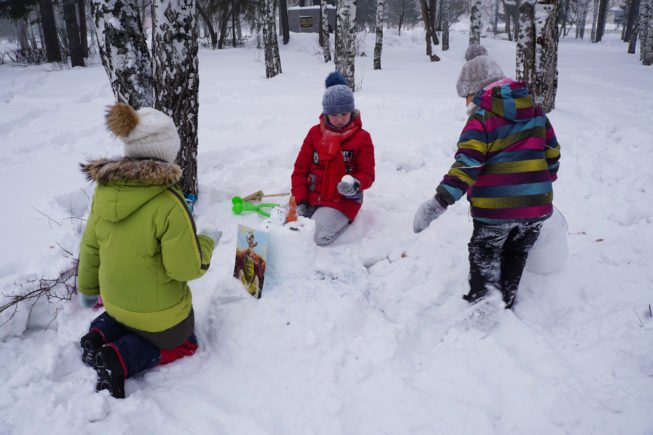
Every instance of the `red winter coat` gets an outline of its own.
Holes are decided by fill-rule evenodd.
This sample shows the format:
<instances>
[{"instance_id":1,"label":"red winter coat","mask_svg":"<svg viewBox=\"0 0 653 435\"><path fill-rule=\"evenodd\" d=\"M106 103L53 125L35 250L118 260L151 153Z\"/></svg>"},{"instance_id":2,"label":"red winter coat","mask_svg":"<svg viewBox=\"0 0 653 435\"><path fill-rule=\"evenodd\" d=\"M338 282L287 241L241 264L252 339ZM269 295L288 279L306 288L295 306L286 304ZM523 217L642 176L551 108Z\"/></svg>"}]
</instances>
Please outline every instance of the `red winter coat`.
<instances>
[{"instance_id":1,"label":"red winter coat","mask_svg":"<svg viewBox=\"0 0 653 435\"><path fill-rule=\"evenodd\" d=\"M302 145L296 160L291 178L291 190L298 204L306 203L312 206L328 206L339 210L353 222L362 204L362 191L370 187L375 179L374 147L369 133L363 129L360 114L356 111L349 125L342 130L335 130L327 125L323 115L320 115L320 123L310 129ZM346 198L338 193L336 185L346 173L359 180L361 193L354 198Z\"/></svg>"}]
</instances>

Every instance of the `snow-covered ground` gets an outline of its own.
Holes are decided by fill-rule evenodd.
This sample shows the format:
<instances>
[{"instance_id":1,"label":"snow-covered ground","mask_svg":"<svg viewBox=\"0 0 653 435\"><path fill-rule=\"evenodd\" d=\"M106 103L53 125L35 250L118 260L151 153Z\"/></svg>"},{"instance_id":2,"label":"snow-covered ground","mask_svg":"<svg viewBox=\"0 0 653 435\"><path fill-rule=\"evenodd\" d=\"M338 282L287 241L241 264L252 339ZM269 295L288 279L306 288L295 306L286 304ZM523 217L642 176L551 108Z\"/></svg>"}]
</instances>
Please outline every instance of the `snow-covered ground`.
<instances>
[{"instance_id":1,"label":"snow-covered ground","mask_svg":"<svg viewBox=\"0 0 653 435\"><path fill-rule=\"evenodd\" d=\"M466 311L467 245L472 226L464 200L452 207L423 234L412 234L412 217L419 203L429 197L452 161L456 141L466 119L463 102L455 93L455 82L462 63L468 35L454 32L450 49L437 64L426 60L422 33L386 31L382 72L372 69L373 35L365 39L367 56L357 58L356 104L375 143L377 178L354 225L331 247L316 248L311 266L286 250L290 263L269 272L261 300L254 300L232 276L238 223L258 228L264 219L256 214L233 215L230 198L260 190L267 193L288 192L290 172L300 143L319 115L324 78L334 65L323 63L316 35L292 34L289 45L281 47L283 74L271 80L264 78L263 52L253 47L200 52L199 202L195 211L199 227L225 231L208 275L192 283L200 349L196 355L127 381L125 401L95 391L95 372L81 364L78 340L97 311L83 309L74 303L37 304L31 315L23 308L0 327L0 434L164 433L169 434L318 435L389 434L653 434L653 321L647 313L653 300L653 177L650 144L653 137L653 69L643 66L612 33L600 45L568 38L560 42L558 99L550 117L562 147L561 169L555 187L555 203L568 221L569 258L562 270L546 276L525 272L515 311L501 311L492 330L469 328L459 321ZM0 66L0 136L5 203L0 221L0 282L3 295L19 290L18 285L36 277L51 278L71 263L65 251L75 254L93 188L79 172L78 163L88 158L119 154L123 148L104 128L104 108L114 101L102 66L64 70L45 65L33 67ZM482 42L510 76L514 73L514 44L486 37Z\"/></svg>"}]
</instances>

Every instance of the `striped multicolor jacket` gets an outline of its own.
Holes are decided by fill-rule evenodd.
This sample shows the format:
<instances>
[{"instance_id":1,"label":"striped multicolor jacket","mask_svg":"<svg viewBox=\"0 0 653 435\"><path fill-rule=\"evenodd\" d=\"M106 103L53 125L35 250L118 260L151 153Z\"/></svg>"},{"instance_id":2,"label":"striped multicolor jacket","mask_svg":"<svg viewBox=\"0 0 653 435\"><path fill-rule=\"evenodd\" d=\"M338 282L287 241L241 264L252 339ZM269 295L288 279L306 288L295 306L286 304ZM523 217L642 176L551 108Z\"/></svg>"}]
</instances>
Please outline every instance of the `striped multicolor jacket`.
<instances>
[{"instance_id":1,"label":"striped multicolor jacket","mask_svg":"<svg viewBox=\"0 0 653 435\"><path fill-rule=\"evenodd\" d=\"M534 106L533 97L525 83L506 79L487 86L475 95L473 101L478 107L468 120L460 136L454 163L437 188L437 198L451 205L467 192L473 218L492 223L545 220L552 214L553 183L559 166L560 148L551 124L541 108Z\"/></svg>"}]
</instances>

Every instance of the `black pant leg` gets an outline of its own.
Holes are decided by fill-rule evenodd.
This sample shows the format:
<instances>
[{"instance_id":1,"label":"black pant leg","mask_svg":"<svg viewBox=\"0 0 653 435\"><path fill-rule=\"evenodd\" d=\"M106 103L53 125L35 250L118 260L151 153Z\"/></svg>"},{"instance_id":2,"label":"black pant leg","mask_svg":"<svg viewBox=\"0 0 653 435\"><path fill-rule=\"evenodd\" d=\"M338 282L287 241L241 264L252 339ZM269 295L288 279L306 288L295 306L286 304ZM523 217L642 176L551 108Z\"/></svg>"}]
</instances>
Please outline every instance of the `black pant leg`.
<instances>
[{"instance_id":1,"label":"black pant leg","mask_svg":"<svg viewBox=\"0 0 653 435\"><path fill-rule=\"evenodd\" d=\"M469 279L470 289L469 293L463 297L467 301L472 302L486 295L492 289L501 290L501 256L502 250L510 229L509 225L503 224L496 225L484 223L480 221L474 220L474 230L470 241L468 245L470 269Z\"/></svg>"},{"instance_id":2,"label":"black pant leg","mask_svg":"<svg viewBox=\"0 0 653 435\"><path fill-rule=\"evenodd\" d=\"M504 246L501 259L501 288L506 308L512 308L527 259L528 253L536 241L540 233L542 222L524 222L515 224L509 233Z\"/></svg>"}]
</instances>

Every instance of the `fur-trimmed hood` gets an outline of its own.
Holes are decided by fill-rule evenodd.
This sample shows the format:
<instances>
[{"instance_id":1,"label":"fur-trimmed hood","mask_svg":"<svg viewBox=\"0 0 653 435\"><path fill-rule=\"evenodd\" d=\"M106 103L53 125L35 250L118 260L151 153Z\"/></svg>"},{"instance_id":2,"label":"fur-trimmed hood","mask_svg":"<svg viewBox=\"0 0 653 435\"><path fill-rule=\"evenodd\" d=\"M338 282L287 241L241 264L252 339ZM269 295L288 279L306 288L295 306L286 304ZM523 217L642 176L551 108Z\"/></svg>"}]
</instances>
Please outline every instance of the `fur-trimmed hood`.
<instances>
[{"instance_id":1,"label":"fur-trimmed hood","mask_svg":"<svg viewBox=\"0 0 653 435\"><path fill-rule=\"evenodd\" d=\"M96 181L98 185L93 198L93 212L101 218L110 222L118 222L128 217L145 204L152 200L165 191L171 189L180 179L182 171L178 165L150 159L144 160L123 158L119 159L99 159L81 165L83 171L89 180Z\"/></svg>"},{"instance_id":2,"label":"fur-trimmed hood","mask_svg":"<svg viewBox=\"0 0 653 435\"><path fill-rule=\"evenodd\" d=\"M105 185L115 182L135 182L146 185L170 185L178 183L181 178L182 172L181 168L176 164L150 159L137 159L121 158L119 159L99 159L80 164L81 169L89 181L94 181L99 185Z\"/></svg>"}]
</instances>

